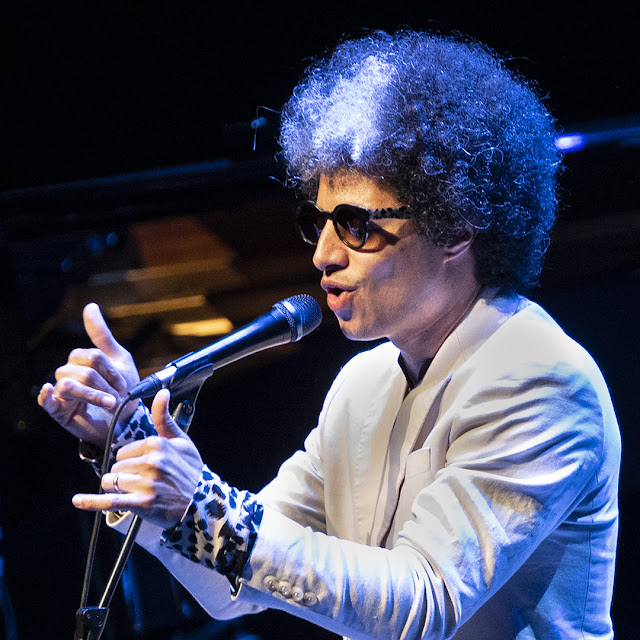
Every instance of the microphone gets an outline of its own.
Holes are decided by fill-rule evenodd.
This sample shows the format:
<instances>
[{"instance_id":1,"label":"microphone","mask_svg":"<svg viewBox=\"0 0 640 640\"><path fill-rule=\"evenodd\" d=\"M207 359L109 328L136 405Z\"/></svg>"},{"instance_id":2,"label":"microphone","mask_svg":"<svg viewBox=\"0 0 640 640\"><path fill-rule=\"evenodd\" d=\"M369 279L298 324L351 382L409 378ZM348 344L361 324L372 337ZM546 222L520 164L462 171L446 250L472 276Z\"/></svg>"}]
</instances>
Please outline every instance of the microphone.
<instances>
[{"instance_id":1,"label":"microphone","mask_svg":"<svg viewBox=\"0 0 640 640\"><path fill-rule=\"evenodd\" d=\"M267 348L297 341L317 328L322 320L322 312L318 303L310 295L300 294L277 302L270 310L243 327L206 347L183 356L167 364L165 368L147 377L131 389L128 394L131 400L150 397L163 388L168 388L174 393L189 390L211 375L213 371L237 360Z\"/></svg>"}]
</instances>

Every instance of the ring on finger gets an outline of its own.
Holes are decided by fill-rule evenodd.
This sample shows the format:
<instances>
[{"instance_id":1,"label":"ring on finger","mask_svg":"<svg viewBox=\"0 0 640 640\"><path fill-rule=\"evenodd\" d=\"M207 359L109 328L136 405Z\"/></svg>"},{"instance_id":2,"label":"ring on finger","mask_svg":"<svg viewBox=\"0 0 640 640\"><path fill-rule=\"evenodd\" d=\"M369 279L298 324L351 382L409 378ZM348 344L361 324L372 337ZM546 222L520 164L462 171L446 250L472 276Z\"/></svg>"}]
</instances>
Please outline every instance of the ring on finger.
<instances>
[{"instance_id":1,"label":"ring on finger","mask_svg":"<svg viewBox=\"0 0 640 640\"><path fill-rule=\"evenodd\" d=\"M113 488L115 492L120 494L125 492L119 487L118 481L119 483L119 473L116 473L113 478Z\"/></svg>"}]
</instances>

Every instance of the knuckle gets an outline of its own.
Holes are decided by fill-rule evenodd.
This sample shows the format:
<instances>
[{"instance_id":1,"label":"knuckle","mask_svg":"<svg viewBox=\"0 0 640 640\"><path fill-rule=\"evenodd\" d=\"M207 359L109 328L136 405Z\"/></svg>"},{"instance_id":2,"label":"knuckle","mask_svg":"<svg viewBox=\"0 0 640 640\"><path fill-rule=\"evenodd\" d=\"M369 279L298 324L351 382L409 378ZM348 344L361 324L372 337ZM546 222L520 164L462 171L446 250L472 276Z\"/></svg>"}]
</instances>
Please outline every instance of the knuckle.
<instances>
[{"instance_id":1,"label":"knuckle","mask_svg":"<svg viewBox=\"0 0 640 640\"><path fill-rule=\"evenodd\" d=\"M75 382L71 378L67 377L62 377L57 380L55 388L55 392L59 395L64 396L70 394L74 390L75 386ZM59 369L56 373L57 377Z\"/></svg>"},{"instance_id":2,"label":"knuckle","mask_svg":"<svg viewBox=\"0 0 640 640\"><path fill-rule=\"evenodd\" d=\"M160 436L154 435L147 438L148 447L151 453L150 455L156 452L163 451L164 447L163 439Z\"/></svg>"},{"instance_id":3,"label":"knuckle","mask_svg":"<svg viewBox=\"0 0 640 640\"><path fill-rule=\"evenodd\" d=\"M85 355L86 359L90 366L95 367L100 365L104 359L104 355L99 349L95 348L85 350Z\"/></svg>"},{"instance_id":4,"label":"knuckle","mask_svg":"<svg viewBox=\"0 0 640 640\"><path fill-rule=\"evenodd\" d=\"M77 347L79 348L75 348L69 353L68 360L70 362L77 360L83 359L85 355L86 349L81 348Z\"/></svg>"},{"instance_id":5,"label":"knuckle","mask_svg":"<svg viewBox=\"0 0 640 640\"><path fill-rule=\"evenodd\" d=\"M147 494L154 502L158 499L160 494L159 485L157 478L153 478L148 481L148 485Z\"/></svg>"},{"instance_id":6,"label":"knuckle","mask_svg":"<svg viewBox=\"0 0 640 640\"><path fill-rule=\"evenodd\" d=\"M146 476L141 482L141 491L147 498L152 500L156 498L158 494L157 487L155 479Z\"/></svg>"},{"instance_id":7,"label":"knuckle","mask_svg":"<svg viewBox=\"0 0 640 640\"><path fill-rule=\"evenodd\" d=\"M89 368L81 370L78 375L79 381L86 386L90 387L94 387L97 381L97 377L94 370Z\"/></svg>"},{"instance_id":8,"label":"knuckle","mask_svg":"<svg viewBox=\"0 0 640 640\"><path fill-rule=\"evenodd\" d=\"M140 506L143 508L148 509L154 506L155 494L151 494L147 493L141 498L140 502Z\"/></svg>"},{"instance_id":9,"label":"knuckle","mask_svg":"<svg viewBox=\"0 0 640 640\"><path fill-rule=\"evenodd\" d=\"M67 376L67 364L66 364L56 368L55 373L55 378L57 382L59 382Z\"/></svg>"},{"instance_id":10,"label":"knuckle","mask_svg":"<svg viewBox=\"0 0 640 640\"><path fill-rule=\"evenodd\" d=\"M159 468L162 464L163 460L163 455L159 452L153 451L147 455L147 460L148 472L150 476L156 477L159 472Z\"/></svg>"}]
</instances>

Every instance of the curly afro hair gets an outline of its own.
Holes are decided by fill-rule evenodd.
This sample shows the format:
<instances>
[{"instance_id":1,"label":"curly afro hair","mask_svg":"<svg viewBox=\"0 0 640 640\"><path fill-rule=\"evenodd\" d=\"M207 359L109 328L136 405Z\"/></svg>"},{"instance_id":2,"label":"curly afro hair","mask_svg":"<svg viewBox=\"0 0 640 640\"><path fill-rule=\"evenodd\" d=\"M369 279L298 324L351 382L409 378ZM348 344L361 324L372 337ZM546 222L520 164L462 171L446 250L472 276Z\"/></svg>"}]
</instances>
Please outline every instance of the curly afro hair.
<instances>
[{"instance_id":1,"label":"curly afro hair","mask_svg":"<svg viewBox=\"0 0 640 640\"><path fill-rule=\"evenodd\" d=\"M311 64L282 111L280 142L290 184L307 197L315 196L320 176L348 170L383 179L414 212L419 230L438 245L449 246L468 234L470 226L476 230L473 248L479 282L491 285L506 285L523 292L537 283L557 209L557 177L561 158L554 145L555 123L530 83L506 68L500 58L487 47L468 38L438 35L422 31L401 30L393 34L377 31L360 38L343 41L330 55Z\"/></svg>"}]
</instances>

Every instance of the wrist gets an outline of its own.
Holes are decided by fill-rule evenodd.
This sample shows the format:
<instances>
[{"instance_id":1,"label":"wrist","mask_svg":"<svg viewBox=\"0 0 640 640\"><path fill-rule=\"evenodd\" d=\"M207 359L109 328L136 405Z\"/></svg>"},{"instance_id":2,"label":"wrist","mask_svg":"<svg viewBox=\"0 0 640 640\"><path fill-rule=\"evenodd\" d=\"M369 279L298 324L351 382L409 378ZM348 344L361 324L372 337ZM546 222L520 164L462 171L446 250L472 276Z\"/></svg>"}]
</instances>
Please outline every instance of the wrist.
<instances>
[{"instance_id":1,"label":"wrist","mask_svg":"<svg viewBox=\"0 0 640 640\"><path fill-rule=\"evenodd\" d=\"M175 526L165 530L162 535L162 543L166 546L195 562L216 570L228 578L233 589L249 558L257 537L259 526L262 519L263 507L255 495L246 491L239 491L223 481L205 465L192 499L181 521Z\"/></svg>"}]
</instances>

